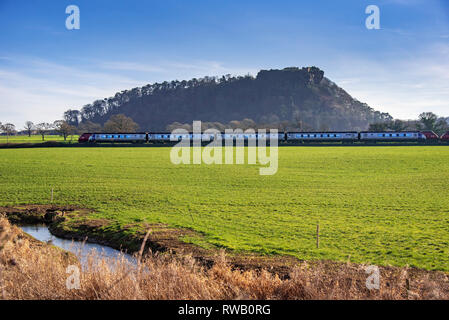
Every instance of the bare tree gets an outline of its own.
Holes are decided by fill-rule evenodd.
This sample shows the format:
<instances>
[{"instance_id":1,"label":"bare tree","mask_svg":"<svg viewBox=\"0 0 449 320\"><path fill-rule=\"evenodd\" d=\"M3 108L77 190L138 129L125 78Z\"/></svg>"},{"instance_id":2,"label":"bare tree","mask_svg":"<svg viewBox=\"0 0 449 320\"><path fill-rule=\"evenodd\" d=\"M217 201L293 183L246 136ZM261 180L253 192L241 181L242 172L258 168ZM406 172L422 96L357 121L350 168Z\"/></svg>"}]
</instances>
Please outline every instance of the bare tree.
<instances>
[{"instance_id":1,"label":"bare tree","mask_svg":"<svg viewBox=\"0 0 449 320\"><path fill-rule=\"evenodd\" d=\"M122 114L118 114L118 115L111 116L111 118L105 123L104 128L105 132L128 133L126 132L133 133L131 132L136 132L139 127L132 119Z\"/></svg>"},{"instance_id":2,"label":"bare tree","mask_svg":"<svg viewBox=\"0 0 449 320\"><path fill-rule=\"evenodd\" d=\"M103 131L103 129L101 125L97 123L92 122L87 120L80 123L80 124L78 127L78 131L80 134L87 133L99 133Z\"/></svg>"},{"instance_id":3,"label":"bare tree","mask_svg":"<svg viewBox=\"0 0 449 320\"><path fill-rule=\"evenodd\" d=\"M288 131L288 127L290 126L290 122L286 120L279 122L278 127L279 131L282 133Z\"/></svg>"},{"instance_id":4,"label":"bare tree","mask_svg":"<svg viewBox=\"0 0 449 320\"><path fill-rule=\"evenodd\" d=\"M234 120L230 121L228 125L233 129L241 129L242 127L241 122L237 120Z\"/></svg>"},{"instance_id":5,"label":"bare tree","mask_svg":"<svg viewBox=\"0 0 449 320\"><path fill-rule=\"evenodd\" d=\"M424 112L419 115L419 119L422 124L423 125L425 130L432 130L432 131L436 130L436 125L438 118L439 117L435 114L431 112Z\"/></svg>"},{"instance_id":6,"label":"bare tree","mask_svg":"<svg viewBox=\"0 0 449 320\"><path fill-rule=\"evenodd\" d=\"M52 124L43 122L37 125L36 128L38 132L42 137L42 141L46 140L45 139L45 136L48 132L50 130L53 128L52 125Z\"/></svg>"},{"instance_id":7,"label":"bare tree","mask_svg":"<svg viewBox=\"0 0 449 320\"><path fill-rule=\"evenodd\" d=\"M1 131L5 133L6 133L7 137L7 143L9 143L9 136L14 134L16 133L15 126L16 125L9 123L7 123L3 125L0 124L1 126Z\"/></svg>"},{"instance_id":8,"label":"bare tree","mask_svg":"<svg viewBox=\"0 0 449 320\"><path fill-rule=\"evenodd\" d=\"M25 124L24 128L27 132L29 137L31 137L32 131L33 131L35 127L33 123L34 122L28 121L26 121Z\"/></svg>"},{"instance_id":9,"label":"bare tree","mask_svg":"<svg viewBox=\"0 0 449 320\"><path fill-rule=\"evenodd\" d=\"M388 122L388 128L394 131L402 131L407 129L407 125L404 121L397 119L393 121L392 120L389 124Z\"/></svg>"},{"instance_id":10,"label":"bare tree","mask_svg":"<svg viewBox=\"0 0 449 320\"><path fill-rule=\"evenodd\" d=\"M73 135L77 128L67 123L66 121L62 120L56 120L53 125L55 129L58 133L64 137L64 141L66 141L68 135Z\"/></svg>"},{"instance_id":11,"label":"bare tree","mask_svg":"<svg viewBox=\"0 0 449 320\"><path fill-rule=\"evenodd\" d=\"M376 123L373 123L369 125L369 131L386 131L387 129L388 124L385 122L380 122Z\"/></svg>"}]
</instances>

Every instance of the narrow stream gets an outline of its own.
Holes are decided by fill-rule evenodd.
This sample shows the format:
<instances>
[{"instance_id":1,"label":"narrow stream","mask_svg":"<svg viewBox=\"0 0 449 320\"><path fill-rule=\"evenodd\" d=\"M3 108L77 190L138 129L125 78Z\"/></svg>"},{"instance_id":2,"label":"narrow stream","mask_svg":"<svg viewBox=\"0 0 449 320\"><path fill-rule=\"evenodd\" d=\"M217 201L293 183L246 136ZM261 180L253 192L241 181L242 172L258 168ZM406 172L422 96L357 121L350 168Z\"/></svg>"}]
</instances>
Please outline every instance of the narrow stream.
<instances>
[{"instance_id":1,"label":"narrow stream","mask_svg":"<svg viewBox=\"0 0 449 320\"><path fill-rule=\"evenodd\" d=\"M103 245L71 240L55 237L57 236L52 235L45 224L35 224L33 225L25 225L19 226L23 231L40 241L50 243L67 251L74 253L80 260L82 266L86 266L88 257L92 250L95 250L98 256L106 259L110 261L111 265L113 264L114 260L124 257L129 262L134 265L137 263L135 258L132 256L115 249Z\"/></svg>"}]
</instances>

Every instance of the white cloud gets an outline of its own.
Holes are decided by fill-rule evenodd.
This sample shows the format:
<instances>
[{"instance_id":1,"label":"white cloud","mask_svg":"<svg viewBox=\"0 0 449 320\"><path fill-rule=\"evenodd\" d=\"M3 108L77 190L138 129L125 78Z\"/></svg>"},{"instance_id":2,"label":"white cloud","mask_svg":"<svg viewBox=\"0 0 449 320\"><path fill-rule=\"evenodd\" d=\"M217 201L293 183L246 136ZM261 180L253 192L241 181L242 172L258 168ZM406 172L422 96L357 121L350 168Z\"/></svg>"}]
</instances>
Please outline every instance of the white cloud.
<instances>
[{"instance_id":1,"label":"white cloud","mask_svg":"<svg viewBox=\"0 0 449 320\"><path fill-rule=\"evenodd\" d=\"M0 94L2 98L0 102L0 121L14 123L20 128L26 120L30 120L34 122L51 121L62 118L62 113L69 108L80 107L95 100L110 96L116 92L134 86L142 85L141 82L121 76L111 74L85 71L80 69L56 64L41 60L37 60L30 62L24 62L21 66L9 67L0 67Z\"/></svg>"},{"instance_id":2,"label":"white cloud","mask_svg":"<svg viewBox=\"0 0 449 320\"><path fill-rule=\"evenodd\" d=\"M353 56L345 56L338 59L334 66L329 67L328 77L346 90L352 96L378 110L389 113L396 118L407 119L416 118L421 112L432 111L442 116L449 116L449 46L445 44L436 44L418 53L411 53L407 55L397 56L391 59L380 59L376 60Z\"/></svg>"},{"instance_id":3,"label":"white cloud","mask_svg":"<svg viewBox=\"0 0 449 320\"><path fill-rule=\"evenodd\" d=\"M193 61L187 62L165 61L155 61L151 64L126 61L94 61L74 62L69 65L64 65L33 57L12 57L2 56L0 62L0 122L12 122L21 127L26 120L37 122L55 120L62 117L63 112L70 108L78 108L97 99L101 99L112 96L117 92L154 82L189 79L196 77L229 74L236 75L255 74L259 71L253 68L229 67L217 61ZM388 59L371 59L345 54L339 57L333 57L332 64L322 64L326 76L339 85L355 98L380 111L387 112L398 118L416 118L422 111L432 111L444 116L449 116L449 45L445 43L438 43L420 52L402 53Z\"/></svg>"},{"instance_id":4,"label":"white cloud","mask_svg":"<svg viewBox=\"0 0 449 320\"><path fill-rule=\"evenodd\" d=\"M2 98L0 102L0 121L15 123L19 128L28 120L35 122L50 122L62 117L63 112L70 108L80 108L84 105L95 100L112 96L117 92L153 82L169 81L176 79L189 79L208 75L237 74L245 74L254 70L224 67L221 63L212 61L196 61L191 63L164 61L154 65L127 61L89 62L82 64L76 63L68 66L33 57L6 57L1 57L6 63L0 65L0 94Z\"/></svg>"}]
</instances>

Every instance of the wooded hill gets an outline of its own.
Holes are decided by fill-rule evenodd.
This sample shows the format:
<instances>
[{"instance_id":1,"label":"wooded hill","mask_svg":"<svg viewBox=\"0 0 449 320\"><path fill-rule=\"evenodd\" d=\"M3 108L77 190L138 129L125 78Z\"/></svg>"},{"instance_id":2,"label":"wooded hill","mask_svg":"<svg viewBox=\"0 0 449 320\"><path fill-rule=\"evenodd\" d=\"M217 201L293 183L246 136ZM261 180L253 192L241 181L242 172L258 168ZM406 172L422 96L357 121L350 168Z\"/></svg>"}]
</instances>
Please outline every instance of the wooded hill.
<instances>
[{"instance_id":1,"label":"wooded hill","mask_svg":"<svg viewBox=\"0 0 449 320\"><path fill-rule=\"evenodd\" d=\"M80 110L68 110L65 114L65 118L70 124L78 126L81 122L85 123L89 121L103 125L113 114L123 114L131 118L140 126L140 130L166 130L173 122L190 123L194 120L200 120L204 122L213 122L228 123L233 120L251 119L259 125L304 130L366 130L369 124L392 120L390 114L377 112L367 105L351 97L347 92L325 77L323 71L315 67L300 68L292 67L281 70L261 70L255 78L249 75L235 77L228 75L220 77L207 77L196 79L149 84L145 86L119 92L115 96L86 105Z\"/></svg>"}]
</instances>

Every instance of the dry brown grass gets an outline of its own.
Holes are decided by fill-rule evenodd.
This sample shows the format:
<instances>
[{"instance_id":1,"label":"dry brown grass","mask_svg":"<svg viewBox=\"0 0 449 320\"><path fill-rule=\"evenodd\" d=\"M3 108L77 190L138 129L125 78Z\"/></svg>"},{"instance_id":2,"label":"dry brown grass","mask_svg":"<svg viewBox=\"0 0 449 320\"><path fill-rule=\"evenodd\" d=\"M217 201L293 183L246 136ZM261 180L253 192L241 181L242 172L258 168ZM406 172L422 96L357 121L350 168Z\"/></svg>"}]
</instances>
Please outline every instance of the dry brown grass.
<instances>
[{"instance_id":1,"label":"dry brown grass","mask_svg":"<svg viewBox=\"0 0 449 320\"><path fill-rule=\"evenodd\" d=\"M22 231L0 216L0 299L449 299L449 282L447 274L414 269L386 267L381 268L381 285L379 290L368 290L365 285L366 275L364 265L325 262L307 263L300 263L292 269L288 279L282 279L266 271L246 271L234 270L228 263L224 254L217 258L215 265L210 268L203 267L190 256L175 256L167 254L151 254L142 259L141 266L132 265L124 258L113 262L100 258L94 252L89 258L89 263L81 272L80 290L70 290L66 289L67 266L76 263L74 257L52 246L38 242L25 236Z\"/></svg>"}]
</instances>

